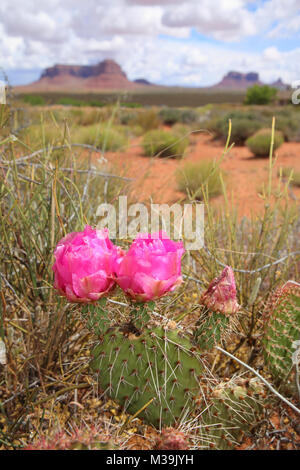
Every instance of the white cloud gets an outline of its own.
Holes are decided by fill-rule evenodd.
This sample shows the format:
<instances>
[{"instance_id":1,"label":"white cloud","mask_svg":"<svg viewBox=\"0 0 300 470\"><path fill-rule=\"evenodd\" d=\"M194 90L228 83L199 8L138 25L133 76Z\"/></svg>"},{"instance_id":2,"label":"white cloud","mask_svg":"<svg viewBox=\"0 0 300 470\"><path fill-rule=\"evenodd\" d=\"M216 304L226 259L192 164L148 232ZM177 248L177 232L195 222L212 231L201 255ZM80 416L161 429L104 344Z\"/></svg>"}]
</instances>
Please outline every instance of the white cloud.
<instances>
[{"instance_id":1,"label":"white cloud","mask_svg":"<svg viewBox=\"0 0 300 470\"><path fill-rule=\"evenodd\" d=\"M300 34L300 0L268 0L264 2L257 0L255 10L247 8L254 1L244 0L49 0L0 0L0 65L6 69L32 69L43 68L58 63L95 63L109 56L118 61L131 78L144 77L155 82L166 84L208 85L218 81L230 69L243 71L258 70L262 79L271 81L281 75L283 79L290 81L300 77L299 48L289 52L282 52L272 44L262 51L250 52L240 52L231 48L229 44L260 33L269 39ZM206 41L196 42L188 38L193 27L209 39L214 38L220 42L214 45Z\"/></svg>"}]
</instances>

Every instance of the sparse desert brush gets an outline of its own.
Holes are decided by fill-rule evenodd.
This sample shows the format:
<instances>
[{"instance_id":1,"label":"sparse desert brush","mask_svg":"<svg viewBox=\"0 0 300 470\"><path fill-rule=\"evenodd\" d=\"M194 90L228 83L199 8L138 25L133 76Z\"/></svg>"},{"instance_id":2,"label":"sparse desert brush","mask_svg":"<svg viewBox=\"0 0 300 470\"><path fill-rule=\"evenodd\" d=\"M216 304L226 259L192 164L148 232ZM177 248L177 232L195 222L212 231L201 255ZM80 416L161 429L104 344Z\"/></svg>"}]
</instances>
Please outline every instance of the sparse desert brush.
<instances>
[{"instance_id":1,"label":"sparse desert brush","mask_svg":"<svg viewBox=\"0 0 300 470\"><path fill-rule=\"evenodd\" d=\"M228 132L228 123L230 118L232 123L231 142L233 142L237 145L244 145L245 141L252 135L261 128L265 125L261 122L259 115L249 112L238 111L234 111L226 114L225 116L212 119L207 125L207 129L213 132L216 137L221 139L225 142L227 138Z\"/></svg>"},{"instance_id":2,"label":"sparse desert brush","mask_svg":"<svg viewBox=\"0 0 300 470\"><path fill-rule=\"evenodd\" d=\"M191 133L190 126L179 123L176 123L172 128L172 133L176 134L180 136L184 136L189 137L189 136Z\"/></svg>"},{"instance_id":3,"label":"sparse desert brush","mask_svg":"<svg viewBox=\"0 0 300 470\"><path fill-rule=\"evenodd\" d=\"M23 101L28 104L32 106L42 106L46 104L46 101L44 97L40 95L34 94L28 94L23 97Z\"/></svg>"},{"instance_id":4,"label":"sparse desert brush","mask_svg":"<svg viewBox=\"0 0 300 470\"><path fill-rule=\"evenodd\" d=\"M246 144L247 146L255 156L262 157L268 157L270 152L272 133L271 129L262 129L257 132L251 137L247 139ZM279 131L274 132L274 141L273 150L276 150L283 144L284 140L282 133Z\"/></svg>"},{"instance_id":5,"label":"sparse desert brush","mask_svg":"<svg viewBox=\"0 0 300 470\"><path fill-rule=\"evenodd\" d=\"M102 115L103 115L102 110L98 109L84 108L77 109L79 108L72 108L68 111L67 116L68 122L74 125L74 124L80 126L87 126L101 122L103 120Z\"/></svg>"},{"instance_id":6,"label":"sparse desert brush","mask_svg":"<svg viewBox=\"0 0 300 470\"><path fill-rule=\"evenodd\" d=\"M219 166L213 161L208 160L195 163L189 162L187 163L176 171L176 177L178 188L180 191L184 192L194 199L204 199L206 194L209 198L220 195L222 191L222 187L221 176L223 173Z\"/></svg>"},{"instance_id":7,"label":"sparse desert brush","mask_svg":"<svg viewBox=\"0 0 300 470\"><path fill-rule=\"evenodd\" d=\"M151 108L138 113L136 117L132 122L133 125L137 125L141 127L142 127L145 132L151 130L156 129L161 125L161 121L156 110L157 109Z\"/></svg>"},{"instance_id":8,"label":"sparse desert brush","mask_svg":"<svg viewBox=\"0 0 300 470\"><path fill-rule=\"evenodd\" d=\"M159 116L164 124L169 125L173 125L177 123L188 124L193 123L197 121L199 116L197 112L191 109L166 108L164 108L159 112Z\"/></svg>"},{"instance_id":9,"label":"sparse desert brush","mask_svg":"<svg viewBox=\"0 0 300 470\"><path fill-rule=\"evenodd\" d=\"M132 125L128 126L130 130L131 135L135 137L141 137L145 133L143 128L141 126L137 125Z\"/></svg>"},{"instance_id":10,"label":"sparse desert brush","mask_svg":"<svg viewBox=\"0 0 300 470\"><path fill-rule=\"evenodd\" d=\"M133 110L121 109L119 111L119 120L120 124L125 125L130 125L138 120L139 112Z\"/></svg>"},{"instance_id":11,"label":"sparse desert brush","mask_svg":"<svg viewBox=\"0 0 300 470\"><path fill-rule=\"evenodd\" d=\"M281 131L284 137L285 141L289 141L300 142L300 123L299 116L295 113L290 112L288 115L280 113L276 115L276 130Z\"/></svg>"},{"instance_id":12,"label":"sparse desert brush","mask_svg":"<svg viewBox=\"0 0 300 470\"><path fill-rule=\"evenodd\" d=\"M48 122L45 124L38 124L32 125L24 129L21 133L19 137L20 141L30 148L33 149L39 149L43 147L54 146L63 143L67 136L67 132L63 125L59 125L55 126L54 122Z\"/></svg>"},{"instance_id":13,"label":"sparse desert brush","mask_svg":"<svg viewBox=\"0 0 300 470\"><path fill-rule=\"evenodd\" d=\"M290 184L293 186L298 187L300 187L300 172L288 167L284 167L279 169L277 175L282 178L285 179L290 180Z\"/></svg>"},{"instance_id":14,"label":"sparse desert brush","mask_svg":"<svg viewBox=\"0 0 300 470\"><path fill-rule=\"evenodd\" d=\"M125 150L128 145L128 139L125 132L120 127L116 128L112 126L108 126L107 124L101 124L97 125L94 125L82 127L75 129L72 133L72 141L75 143L82 143L92 145L104 151L110 151Z\"/></svg>"},{"instance_id":15,"label":"sparse desert brush","mask_svg":"<svg viewBox=\"0 0 300 470\"><path fill-rule=\"evenodd\" d=\"M169 132L161 130L155 130L147 132L144 136L143 143L142 143L144 150L145 155L149 156L168 157L178 158L182 157L188 145L188 138Z\"/></svg>"}]
</instances>

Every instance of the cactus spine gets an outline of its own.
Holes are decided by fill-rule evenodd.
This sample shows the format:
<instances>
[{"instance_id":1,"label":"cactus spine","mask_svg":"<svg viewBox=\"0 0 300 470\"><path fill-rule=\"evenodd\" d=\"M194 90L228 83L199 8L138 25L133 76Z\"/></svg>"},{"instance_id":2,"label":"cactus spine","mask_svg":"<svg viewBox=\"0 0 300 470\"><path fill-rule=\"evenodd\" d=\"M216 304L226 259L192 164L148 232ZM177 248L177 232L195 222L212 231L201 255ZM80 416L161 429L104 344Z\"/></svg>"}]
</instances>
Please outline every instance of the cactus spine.
<instances>
[{"instance_id":1,"label":"cactus spine","mask_svg":"<svg viewBox=\"0 0 300 470\"><path fill-rule=\"evenodd\" d=\"M118 400L126 410L134 414L150 403L140 414L146 421L158 427L173 425L192 411L195 405L195 399L200 393L200 384L204 368L200 354L192 344L188 338L176 331L159 328L148 330L137 336L119 327L108 329L102 340L92 352L93 359L91 363L92 369L98 372L101 388L113 398Z\"/></svg>"},{"instance_id":2,"label":"cactus spine","mask_svg":"<svg viewBox=\"0 0 300 470\"><path fill-rule=\"evenodd\" d=\"M229 381L219 383L214 389L208 399L208 404L207 408L202 415L202 426L201 431L204 446L208 444L213 448L224 450L233 448L238 445L243 436L249 432L249 428L254 425L257 420L257 416L262 412L265 395L265 391L263 386L257 378L247 379L243 379L239 377L235 377Z\"/></svg>"},{"instance_id":3,"label":"cactus spine","mask_svg":"<svg viewBox=\"0 0 300 470\"><path fill-rule=\"evenodd\" d=\"M290 281L281 288L277 289L271 298L266 307L264 315L265 327L265 334L263 342L265 360L272 374L278 381L287 385L289 377L293 368L293 342L300 340L300 285Z\"/></svg>"}]
</instances>

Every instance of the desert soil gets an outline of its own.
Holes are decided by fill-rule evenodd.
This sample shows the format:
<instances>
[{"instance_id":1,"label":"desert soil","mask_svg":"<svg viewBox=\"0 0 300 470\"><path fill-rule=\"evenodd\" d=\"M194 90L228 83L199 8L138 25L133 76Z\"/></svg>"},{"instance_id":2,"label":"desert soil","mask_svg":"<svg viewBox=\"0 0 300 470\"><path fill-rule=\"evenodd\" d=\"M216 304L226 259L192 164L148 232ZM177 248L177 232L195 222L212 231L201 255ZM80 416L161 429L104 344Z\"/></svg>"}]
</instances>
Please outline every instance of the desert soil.
<instances>
[{"instance_id":1,"label":"desert soil","mask_svg":"<svg viewBox=\"0 0 300 470\"><path fill-rule=\"evenodd\" d=\"M141 202L151 200L156 203L173 203L185 198L184 194L178 191L176 185L175 171L187 161L196 162L203 160L220 159L224 148L223 144L213 140L207 133L190 136L190 145L183 159L150 158L143 155L143 150L141 146L141 138L137 138L132 141L130 146L125 152L107 152L106 157L123 175L133 178L132 188L133 196ZM264 208L264 200L259 194L264 184L268 183L268 170L269 162L268 158L255 158L247 147L234 146L221 162L221 168L225 171L228 194L232 199L241 216L255 215ZM274 188L276 188L279 181L277 174L280 167L292 167L296 171L300 171L300 143L285 142L275 153L276 159L275 167L273 172ZM300 203L300 188L290 187L289 192L289 201ZM223 196L219 196L211 200L212 204L219 205L223 203Z\"/></svg>"}]
</instances>

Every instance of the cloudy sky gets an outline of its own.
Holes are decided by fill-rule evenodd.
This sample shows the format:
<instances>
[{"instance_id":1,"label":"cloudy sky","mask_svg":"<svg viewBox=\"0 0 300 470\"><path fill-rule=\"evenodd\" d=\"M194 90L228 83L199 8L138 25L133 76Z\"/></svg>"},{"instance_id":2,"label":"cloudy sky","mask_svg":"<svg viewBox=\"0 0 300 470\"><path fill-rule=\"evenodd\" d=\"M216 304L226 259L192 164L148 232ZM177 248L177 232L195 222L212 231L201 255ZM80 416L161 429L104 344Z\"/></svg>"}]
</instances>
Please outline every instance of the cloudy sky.
<instances>
[{"instance_id":1,"label":"cloudy sky","mask_svg":"<svg viewBox=\"0 0 300 470\"><path fill-rule=\"evenodd\" d=\"M287 82L300 79L300 0L69 0L0 0L0 65L6 72L12 84L28 83L38 78L42 69L58 63L71 64L94 64L106 58L112 58L119 62L130 79L145 78L155 83L172 85L201 86L215 84L228 70L246 71L258 71L263 81L270 82L280 77Z\"/></svg>"}]
</instances>

